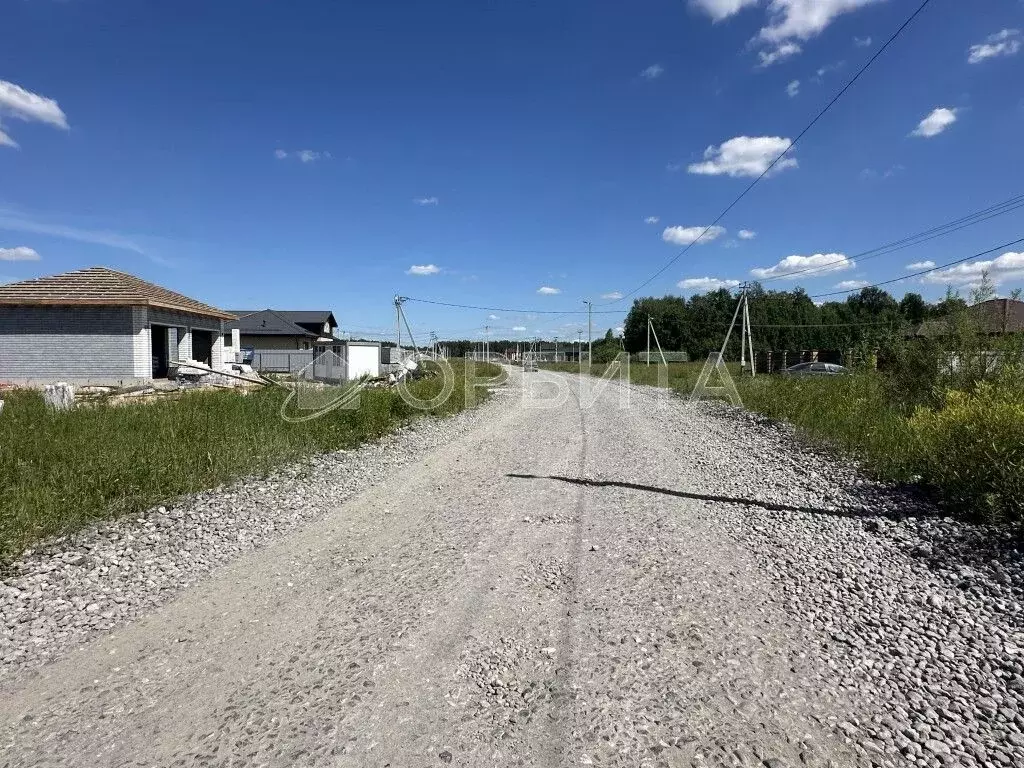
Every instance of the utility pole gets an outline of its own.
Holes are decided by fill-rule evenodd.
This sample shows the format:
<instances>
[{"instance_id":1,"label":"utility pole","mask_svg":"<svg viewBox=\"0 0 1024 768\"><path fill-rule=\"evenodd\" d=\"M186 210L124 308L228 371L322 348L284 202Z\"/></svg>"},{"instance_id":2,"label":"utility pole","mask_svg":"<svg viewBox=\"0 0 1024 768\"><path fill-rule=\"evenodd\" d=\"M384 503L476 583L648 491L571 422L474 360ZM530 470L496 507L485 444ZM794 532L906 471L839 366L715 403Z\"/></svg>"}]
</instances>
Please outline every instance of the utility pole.
<instances>
[{"instance_id":1,"label":"utility pole","mask_svg":"<svg viewBox=\"0 0 1024 768\"><path fill-rule=\"evenodd\" d=\"M489 325L485 325L484 351L485 361L489 361Z\"/></svg>"},{"instance_id":2,"label":"utility pole","mask_svg":"<svg viewBox=\"0 0 1024 768\"><path fill-rule=\"evenodd\" d=\"M401 305L404 300L403 297L396 295L394 298L394 302L396 314L395 318L396 334L396 342L395 355L396 359L392 359L392 363L397 362L401 355Z\"/></svg>"},{"instance_id":3,"label":"utility pole","mask_svg":"<svg viewBox=\"0 0 1024 768\"><path fill-rule=\"evenodd\" d=\"M592 302L589 300L582 300L588 307L588 367L592 362Z\"/></svg>"},{"instance_id":4,"label":"utility pole","mask_svg":"<svg viewBox=\"0 0 1024 768\"><path fill-rule=\"evenodd\" d=\"M749 297L746 291L744 293L744 329L746 334L747 348L750 357L751 373L752 378L756 376L756 366L755 357L752 340L752 334L749 310Z\"/></svg>"},{"instance_id":5,"label":"utility pole","mask_svg":"<svg viewBox=\"0 0 1024 768\"><path fill-rule=\"evenodd\" d=\"M724 360L724 354L733 329L742 308L743 312L741 323L741 367L746 368L746 354L749 349L750 354L752 375L753 377L753 360L752 337L750 329L748 295L748 284L744 283L741 287L741 293L738 300L737 305L719 355L719 361Z\"/></svg>"},{"instance_id":6,"label":"utility pole","mask_svg":"<svg viewBox=\"0 0 1024 768\"><path fill-rule=\"evenodd\" d=\"M554 362L558 363L558 336L554 336Z\"/></svg>"},{"instance_id":7,"label":"utility pole","mask_svg":"<svg viewBox=\"0 0 1024 768\"><path fill-rule=\"evenodd\" d=\"M647 317L647 334L646 357L646 361L648 368L650 365L650 347L651 325L651 317L649 314Z\"/></svg>"}]
</instances>

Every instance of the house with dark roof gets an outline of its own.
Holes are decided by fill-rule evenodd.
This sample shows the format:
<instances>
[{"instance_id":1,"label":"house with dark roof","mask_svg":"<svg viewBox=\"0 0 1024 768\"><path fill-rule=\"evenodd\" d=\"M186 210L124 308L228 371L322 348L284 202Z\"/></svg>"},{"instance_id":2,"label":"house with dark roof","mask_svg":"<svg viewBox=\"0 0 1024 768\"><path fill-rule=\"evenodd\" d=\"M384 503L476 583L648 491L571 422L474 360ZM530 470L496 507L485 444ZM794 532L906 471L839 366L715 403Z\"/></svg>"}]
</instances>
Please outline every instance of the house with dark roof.
<instances>
[{"instance_id":1,"label":"house with dark roof","mask_svg":"<svg viewBox=\"0 0 1024 768\"><path fill-rule=\"evenodd\" d=\"M127 383L166 377L176 361L192 359L218 369L223 363L224 323L236 319L232 314L123 272L101 267L94 267L0 286L0 381L37 382L60 380L72 383Z\"/></svg>"},{"instance_id":2,"label":"house with dark roof","mask_svg":"<svg viewBox=\"0 0 1024 768\"><path fill-rule=\"evenodd\" d=\"M227 324L227 329L232 332L237 331L239 338L237 346L243 349L280 350L303 350L341 345L343 341L335 337L338 323L330 310L312 311L292 311L265 309L261 310L232 310L237 319Z\"/></svg>"},{"instance_id":3,"label":"house with dark roof","mask_svg":"<svg viewBox=\"0 0 1024 768\"><path fill-rule=\"evenodd\" d=\"M226 359L250 364L260 372L297 373L306 369L317 359L321 365L343 371L346 378L355 379L365 375L376 376L380 373L380 342L345 341L336 335L338 323L330 310L308 310L302 311L265 309L261 310L232 310L238 319L226 324L225 347ZM312 369L312 375L317 375L317 369Z\"/></svg>"}]
</instances>

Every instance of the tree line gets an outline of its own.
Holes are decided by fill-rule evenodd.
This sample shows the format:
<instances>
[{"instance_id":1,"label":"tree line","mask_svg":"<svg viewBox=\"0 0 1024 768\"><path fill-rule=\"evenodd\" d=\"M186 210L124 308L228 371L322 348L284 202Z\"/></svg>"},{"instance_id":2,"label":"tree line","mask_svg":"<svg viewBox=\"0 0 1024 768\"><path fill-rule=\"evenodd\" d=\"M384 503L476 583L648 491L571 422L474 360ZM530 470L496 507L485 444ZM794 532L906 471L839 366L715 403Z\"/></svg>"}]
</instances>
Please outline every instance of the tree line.
<instances>
[{"instance_id":1,"label":"tree line","mask_svg":"<svg viewBox=\"0 0 1024 768\"><path fill-rule=\"evenodd\" d=\"M787 291L765 290L758 282L747 287L754 350L846 350L866 344L875 344L897 333L907 333L928 319L947 316L965 308L968 303L950 289L941 301L929 303L918 293L908 293L899 301L881 288L867 287L841 301L829 301L817 305L802 287ZM624 346L629 353L646 350L648 316L652 322L663 349L687 352L692 359L701 359L720 349L736 308L738 296L726 289L686 298L677 296L643 298L635 301L624 323ZM739 348L738 320L730 343L731 347ZM995 295L991 295L972 297L982 301Z\"/></svg>"}]
</instances>

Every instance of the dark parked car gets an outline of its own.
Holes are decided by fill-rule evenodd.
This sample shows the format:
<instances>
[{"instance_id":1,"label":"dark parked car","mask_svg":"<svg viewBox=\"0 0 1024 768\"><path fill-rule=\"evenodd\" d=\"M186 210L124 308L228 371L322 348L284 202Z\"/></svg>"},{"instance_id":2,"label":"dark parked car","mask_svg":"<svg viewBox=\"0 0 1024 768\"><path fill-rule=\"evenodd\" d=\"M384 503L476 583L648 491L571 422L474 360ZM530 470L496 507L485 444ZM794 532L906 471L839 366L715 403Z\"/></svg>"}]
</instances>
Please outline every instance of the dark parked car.
<instances>
[{"instance_id":1,"label":"dark parked car","mask_svg":"<svg viewBox=\"0 0 1024 768\"><path fill-rule=\"evenodd\" d=\"M785 375L796 376L827 376L846 375L850 373L848 369L838 364L817 362L811 362L798 364L785 369L781 372Z\"/></svg>"}]
</instances>

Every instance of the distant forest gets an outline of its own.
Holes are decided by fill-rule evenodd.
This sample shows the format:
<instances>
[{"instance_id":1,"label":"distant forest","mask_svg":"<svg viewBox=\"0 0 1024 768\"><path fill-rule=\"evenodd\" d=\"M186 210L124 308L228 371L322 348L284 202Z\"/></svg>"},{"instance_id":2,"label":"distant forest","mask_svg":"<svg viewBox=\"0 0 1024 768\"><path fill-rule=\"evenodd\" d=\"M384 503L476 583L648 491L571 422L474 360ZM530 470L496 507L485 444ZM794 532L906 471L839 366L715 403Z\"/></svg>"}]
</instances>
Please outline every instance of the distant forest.
<instances>
[{"instance_id":1,"label":"distant forest","mask_svg":"<svg viewBox=\"0 0 1024 768\"><path fill-rule=\"evenodd\" d=\"M867 287L841 301L829 301L817 305L801 287L788 291L766 290L758 283L752 283L748 290L753 342L756 350L846 350L866 344L877 344L892 336L911 333L925 320L952 315L968 306L969 302L950 289L941 301L927 303L919 293L907 293L900 301L881 288ZM647 342L647 317L651 318L662 348L667 351L685 351L691 359L703 359L710 352L720 348L737 304L738 294L722 288L712 292L687 298L676 296L652 297L636 299L626 318L621 340L609 329L601 334L595 330L594 360L608 359L624 349L631 353L645 351ZM480 340L441 341L457 357L480 347ZM971 304L996 297L994 287L986 279L970 296ZM524 346L530 342L492 339L489 348L496 353L514 352L518 343ZM577 348L573 342L559 341L560 350L569 352ZM553 350L553 339L542 340L544 350ZM739 333L734 333L730 346L739 347Z\"/></svg>"}]
</instances>

